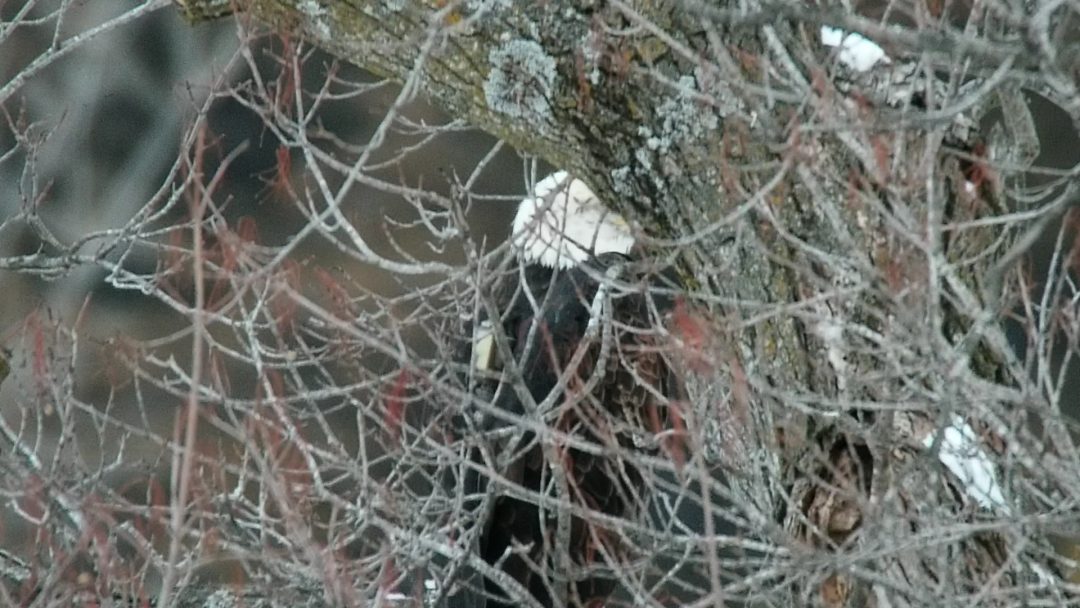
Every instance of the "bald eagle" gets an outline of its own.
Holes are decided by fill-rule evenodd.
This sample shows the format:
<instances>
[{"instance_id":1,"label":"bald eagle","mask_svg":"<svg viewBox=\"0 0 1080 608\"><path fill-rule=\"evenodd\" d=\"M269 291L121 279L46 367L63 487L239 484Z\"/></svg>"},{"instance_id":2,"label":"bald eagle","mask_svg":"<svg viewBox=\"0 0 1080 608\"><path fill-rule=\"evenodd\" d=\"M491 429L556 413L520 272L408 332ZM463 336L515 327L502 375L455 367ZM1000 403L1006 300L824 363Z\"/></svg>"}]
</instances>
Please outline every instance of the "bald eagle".
<instances>
[{"instance_id":1,"label":"bald eagle","mask_svg":"<svg viewBox=\"0 0 1080 608\"><path fill-rule=\"evenodd\" d=\"M474 498L478 554L490 567L480 586L484 600L471 605L495 608L522 605L525 592L540 606L601 606L616 588L614 571L632 557L626 535L610 518L632 518L643 513L646 499L646 477L634 455L655 451L670 401L678 386L666 360L656 328L669 308L670 298L654 297L649 289L651 273L633 256L635 240L625 219L605 208L585 183L560 171L537 183L532 194L520 202L510 239L516 262L490 300L494 304L475 327L469 356L478 392L492 403L480 426L488 442L474 453L472 475L466 475L465 491ZM495 483L480 471L495 471Z\"/></svg>"}]
</instances>

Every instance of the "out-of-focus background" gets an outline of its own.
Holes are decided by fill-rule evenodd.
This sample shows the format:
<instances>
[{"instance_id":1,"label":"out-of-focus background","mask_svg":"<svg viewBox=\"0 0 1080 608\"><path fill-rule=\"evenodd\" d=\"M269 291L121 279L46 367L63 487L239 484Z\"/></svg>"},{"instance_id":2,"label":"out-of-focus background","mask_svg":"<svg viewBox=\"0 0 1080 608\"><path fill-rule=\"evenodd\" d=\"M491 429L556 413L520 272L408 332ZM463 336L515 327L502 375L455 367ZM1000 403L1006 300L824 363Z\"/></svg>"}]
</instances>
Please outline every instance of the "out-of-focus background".
<instances>
[{"instance_id":1,"label":"out-of-focus background","mask_svg":"<svg viewBox=\"0 0 1080 608\"><path fill-rule=\"evenodd\" d=\"M138 376L190 368L190 317L168 304L162 292L190 305L193 295L189 256L191 197L172 202L197 163L207 179L221 168L213 195L217 225L256 249L245 254L255 256L289 245L288 267L300 268L294 288L325 304L350 309L359 331L366 331L364 320L382 324L379 312L392 306L414 310L418 304L393 299L447 279L447 271L414 275L397 273L348 256L322 235L302 232L310 220L294 203L318 189L299 151L284 144L252 101L251 81L263 79L284 113L294 104L289 61L298 62L305 99L329 82L341 96L323 100L312 120L324 140L352 155L368 143L392 107L397 118L371 156L370 176L447 196L466 179L478 198L465 210L471 239L486 251L505 240L517 201L527 189L526 173L549 170L464 123L453 121L421 97L396 103L400 89L307 45L226 19L193 27L169 6L129 20L130 1L0 3L2 21L22 20L22 26L0 33L0 81L4 124L0 134L0 256L11 259L42 252L54 255L67 246L84 258L55 271L0 271L0 344L10 359L12 374L0 387L0 411L18 427L67 395L76 399L84 411L43 414L24 439L68 465L73 457L107 477L115 491L136 495L155 492L151 478L167 479L170 462L160 440L171 437L184 406L184 394ZM445 261L455 267L463 262L460 234L433 235L434 226L418 222L427 203L360 183L352 187L339 207L366 244L386 258ZM312 398L337 425L336 434L355 454L360 426L342 394L365 404L379 397L381 374L394 378L394 357L360 349L352 362L375 373L332 398ZM251 363L224 356L215 373L223 391L247 400L258 399L262 389ZM21 517L9 517L0 528L0 545L19 554L31 554L41 535ZM56 33L85 32L104 25L105 30L62 57L49 50ZM403 338L426 355L439 359L425 335L402 318ZM211 454L223 449L216 428L202 424L199 448ZM318 320L286 307L281 316L318 326ZM116 247L116 234L126 230L140 235ZM239 454L224 448L222 459L236 463ZM442 302L452 295L437 291L429 296ZM372 454L385 452L372 441ZM138 371L140 358L151 369Z\"/></svg>"}]
</instances>

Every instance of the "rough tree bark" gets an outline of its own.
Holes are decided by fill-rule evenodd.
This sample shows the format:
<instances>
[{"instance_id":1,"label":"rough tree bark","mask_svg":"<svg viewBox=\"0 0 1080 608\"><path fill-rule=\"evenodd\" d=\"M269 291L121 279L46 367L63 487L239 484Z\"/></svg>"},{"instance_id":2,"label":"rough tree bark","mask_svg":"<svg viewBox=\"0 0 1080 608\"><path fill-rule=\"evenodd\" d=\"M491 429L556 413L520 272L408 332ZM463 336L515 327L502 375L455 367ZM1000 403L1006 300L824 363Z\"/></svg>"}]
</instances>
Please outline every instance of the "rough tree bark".
<instances>
[{"instance_id":1,"label":"rough tree bark","mask_svg":"<svg viewBox=\"0 0 1080 608\"><path fill-rule=\"evenodd\" d=\"M1008 507L988 515L964 492L959 479L924 455L941 444L935 432L958 415L969 419L989 450L1008 455L1016 477L1043 459L1066 458L1069 439L1049 434L1037 446L1018 430L1023 415L1054 416L1016 388L1022 379L998 321L1012 302L1017 257L1054 210L1044 208L1029 221L980 221L1033 210L1004 195L1003 188L1031 162L1031 132L1016 87L1021 84L1053 98L1080 125L1076 54L1052 54L1047 45L1075 28L1066 9L1023 7L1011 17L954 12L951 22L923 6L911 9L932 23L918 29L800 3L724 5L626 0L564 3L252 0L242 10L278 29L305 37L340 57L427 95L451 113L588 180L606 200L642 226L657 249L674 251L708 326L692 381L696 400L719 404L727 419L687 421L715 426L712 445L695 450L703 468L721 467L743 530L777 548L776 560L793 565L784 580L792 605L931 606L958 592L968 601L1066 602L1066 585L1046 582L1055 570L1044 529L1054 524L1044 504L1013 483ZM823 23L861 32L885 46L894 60L864 74L845 69L818 36ZM1009 107L1013 120L992 137L980 135L980 123L995 105ZM179 0L184 13L196 20L223 13L216 0ZM997 399L977 414L961 407L975 386ZM1047 500L1071 500L1077 490L1051 481ZM836 556L793 575L795 565L823 552ZM1012 167L1012 173L987 168L989 157ZM942 521L964 524L943 540ZM1006 527L996 517L1032 513ZM1073 184L1050 204L1059 206L1073 196Z\"/></svg>"}]
</instances>

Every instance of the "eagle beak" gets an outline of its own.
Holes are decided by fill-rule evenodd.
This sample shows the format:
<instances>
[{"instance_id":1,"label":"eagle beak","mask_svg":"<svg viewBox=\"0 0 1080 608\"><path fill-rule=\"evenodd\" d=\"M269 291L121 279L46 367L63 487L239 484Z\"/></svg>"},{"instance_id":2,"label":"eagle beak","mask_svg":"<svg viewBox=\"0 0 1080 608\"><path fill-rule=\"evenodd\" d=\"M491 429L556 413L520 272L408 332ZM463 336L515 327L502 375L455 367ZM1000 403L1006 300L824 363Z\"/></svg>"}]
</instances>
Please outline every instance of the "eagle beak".
<instances>
[{"instance_id":1,"label":"eagle beak","mask_svg":"<svg viewBox=\"0 0 1080 608\"><path fill-rule=\"evenodd\" d=\"M612 212L610 218L612 223L619 228L625 230L629 232L631 228L629 224L624 217L617 213Z\"/></svg>"}]
</instances>

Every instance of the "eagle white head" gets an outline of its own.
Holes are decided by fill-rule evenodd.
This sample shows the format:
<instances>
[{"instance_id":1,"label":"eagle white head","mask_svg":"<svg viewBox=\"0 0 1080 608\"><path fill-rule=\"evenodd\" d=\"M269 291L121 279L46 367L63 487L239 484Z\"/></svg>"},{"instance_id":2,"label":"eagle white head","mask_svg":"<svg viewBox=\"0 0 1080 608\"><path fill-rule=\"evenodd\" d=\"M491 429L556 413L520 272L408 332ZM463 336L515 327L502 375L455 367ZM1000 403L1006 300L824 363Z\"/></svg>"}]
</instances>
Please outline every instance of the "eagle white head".
<instances>
[{"instance_id":1,"label":"eagle white head","mask_svg":"<svg viewBox=\"0 0 1080 608\"><path fill-rule=\"evenodd\" d=\"M586 184L561 170L537 182L533 194L521 201L513 223L512 244L525 263L536 263L548 267L568 268L585 261L591 256L612 252L627 254L635 244L629 225L622 216L606 208Z\"/></svg>"}]
</instances>

